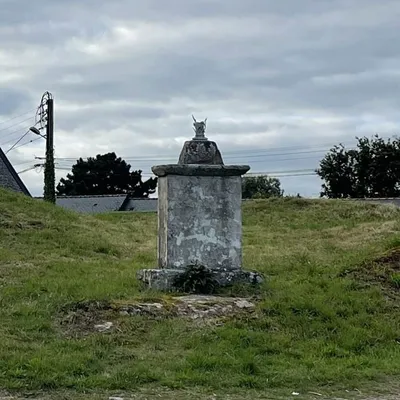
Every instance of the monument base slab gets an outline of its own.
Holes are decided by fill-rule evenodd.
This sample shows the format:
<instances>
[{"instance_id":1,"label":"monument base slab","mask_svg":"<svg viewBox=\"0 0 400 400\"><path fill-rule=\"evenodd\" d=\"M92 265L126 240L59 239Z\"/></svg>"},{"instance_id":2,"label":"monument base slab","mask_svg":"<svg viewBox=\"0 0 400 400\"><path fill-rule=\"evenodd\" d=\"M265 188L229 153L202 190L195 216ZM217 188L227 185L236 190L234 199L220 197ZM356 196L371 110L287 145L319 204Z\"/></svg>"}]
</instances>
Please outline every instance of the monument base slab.
<instances>
[{"instance_id":1,"label":"monument base slab","mask_svg":"<svg viewBox=\"0 0 400 400\"><path fill-rule=\"evenodd\" d=\"M163 291L174 291L174 281L186 271L183 269L143 269L138 271L137 278L146 284L150 288ZM209 270L213 275L213 279L219 287L224 287L236 284L259 284L263 282L263 278L259 273L250 271L245 271L241 269L237 269L233 270L229 269L224 270L220 269L218 270Z\"/></svg>"}]
</instances>

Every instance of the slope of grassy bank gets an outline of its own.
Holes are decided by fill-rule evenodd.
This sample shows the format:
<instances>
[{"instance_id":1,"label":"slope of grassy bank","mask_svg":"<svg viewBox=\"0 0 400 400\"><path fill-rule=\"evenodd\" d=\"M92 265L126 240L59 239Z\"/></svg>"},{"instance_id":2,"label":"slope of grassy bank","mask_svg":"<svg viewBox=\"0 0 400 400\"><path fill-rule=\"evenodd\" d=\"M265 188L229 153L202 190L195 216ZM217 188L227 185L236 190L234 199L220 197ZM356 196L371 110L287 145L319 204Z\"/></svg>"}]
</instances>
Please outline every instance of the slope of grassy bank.
<instances>
[{"instance_id":1,"label":"slope of grassy bank","mask_svg":"<svg viewBox=\"0 0 400 400\"><path fill-rule=\"evenodd\" d=\"M371 381L396 380L400 374L400 308L396 275L400 270L394 256L392 263L377 260L400 246L400 211L393 207L338 201L287 199L250 202L244 206L244 267L264 273L268 278L261 288L256 316L233 318L221 324L211 324L199 327L188 321L173 318L157 319L140 316L109 316L118 322L118 329L109 333L93 333L82 336L68 336L59 321L64 309L86 301L129 301L140 298L157 298L160 294L141 291L135 276L137 269L156 266L156 245L157 223L155 214L116 213L93 217L77 215L44 203L0 190L0 389L16 389L133 390L140 387L197 388L214 391L218 389L245 393L250 390L264 391L273 388L291 388L298 391L327 387L358 387Z\"/></svg>"}]
</instances>

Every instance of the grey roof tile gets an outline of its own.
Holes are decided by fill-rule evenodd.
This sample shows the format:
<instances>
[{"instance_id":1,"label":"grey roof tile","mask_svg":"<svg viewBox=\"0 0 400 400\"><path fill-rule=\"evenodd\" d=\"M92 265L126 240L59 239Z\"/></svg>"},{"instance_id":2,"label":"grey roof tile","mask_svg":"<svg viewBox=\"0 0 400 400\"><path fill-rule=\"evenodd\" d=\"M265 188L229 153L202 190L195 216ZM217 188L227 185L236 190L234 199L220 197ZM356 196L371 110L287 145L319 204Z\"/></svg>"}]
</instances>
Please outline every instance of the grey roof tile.
<instances>
[{"instance_id":1,"label":"grey roof tile","mask_svg":"<svg viewBox=\"0 0 400 400\"><path fill-rule=\"evenodd\" d=\"M121 195L113 195L91 196L61 196L57 197L56 202L57 205L70 210L81 213L101 213L121 210L128 197L125 193Z\"/></svg>"},{"instance_id":2,"label":"grey roof tile","mask_svg":"<svg viewBox=\"0 0 400 400\"><path fill-rule=\"evenodd\" d=\"M23 193L28 196L31 196L28 190L17 173L5 154L0 147L0 187L17 192Z\"/></svg>"},{"instance_id":3,"label":"grey roof tile","mask_svg":"<svg viewBox=\"0 0 400 400\"><path fill-rule=\"evenodd\" d=\"M156 198L129 198L126 203L124 207L124 211L149 212L157 212L158 203L158 199Z\"/></svg>"}]
</instances>

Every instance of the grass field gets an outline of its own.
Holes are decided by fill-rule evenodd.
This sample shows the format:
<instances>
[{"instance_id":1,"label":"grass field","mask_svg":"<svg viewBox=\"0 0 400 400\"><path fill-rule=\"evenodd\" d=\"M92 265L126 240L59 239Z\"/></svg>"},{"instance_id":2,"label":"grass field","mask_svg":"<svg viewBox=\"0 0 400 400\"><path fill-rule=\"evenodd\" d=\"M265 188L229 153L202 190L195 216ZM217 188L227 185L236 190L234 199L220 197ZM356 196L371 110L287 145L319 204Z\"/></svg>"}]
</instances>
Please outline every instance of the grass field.
<instances>
[{"instance_id":1,"label":"grass field","mask_svg":"<svg viewBox=\"0 0 400 400\"><path fill-rule=\"evenodd\" d=\"M365 392L390 389L400 377L400 258L396 252L400 245L400 211L392 207L336 201L285 199L248 202L244 207L244 267L264 273L268 277L259 291L256 315L229 319L222 324L211 324L200 327L189 321L173 318L156 319L140 316L109 315L118 326L116 331L73 336L60 322L66 310L88 301L126 302L149 298L156 299L164 295L141 290L135 275L139 268L156 267L156 214L116 213L93 217L76 215L44 203L0 190L0 389L23 392L40 390L49 393L63 393L64 398L89 398L83 393L90 393L95 399L102 393L136 392L140 398L200 398L204 395L230 393L233 398L260 398L311 392L326 393L356 389ZM139 389L153 393L140 397Z\"/></svg>"}]
</instances>

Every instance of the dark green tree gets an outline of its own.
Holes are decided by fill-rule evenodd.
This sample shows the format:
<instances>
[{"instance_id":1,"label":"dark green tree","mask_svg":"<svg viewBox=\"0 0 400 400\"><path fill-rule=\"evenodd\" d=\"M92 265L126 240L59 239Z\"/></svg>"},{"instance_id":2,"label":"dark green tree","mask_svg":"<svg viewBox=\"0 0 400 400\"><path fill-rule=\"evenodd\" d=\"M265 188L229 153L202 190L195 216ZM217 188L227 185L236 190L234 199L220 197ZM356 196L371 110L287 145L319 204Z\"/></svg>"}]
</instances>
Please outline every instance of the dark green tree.
<instances>
[{"instance_id":1,"label":"dark green tree","mask_svg":"<svg viewBox=\"0 0 400 400\"><path fill-rule=\"evenodd\" d=\"M400 141L398 138L385 140L376 135L370 139L365 137L361 138L357 138L357 144L356 149L347 149L342 145L336 146L329 151L321 161L319 169L316 172L324 182L322 186L321 197L336 198L365 198L388 197L398 197L400 194Z\"/></svg>"},{"instance_id":2,"label":"dark green tree","mask_svg":"<svg viewBox=\"0 0 400 400\"><path fill-rule=\"evenodd\" d=\"M70 195L95 195L118 194L129 194L133 197L146 197L155 192L157 184L157 178L151 178L143 182L140 170L130 172L131 166L119 157L117 158L116 154L113 152L102 155L98 155L94 158L91 157L86 160L80 158L72 168L72 173L68 174L66 178L62 178L57 186L57 196Z\"/></svg>"},{"instance_id":3,"label":"dark green tree","mask_svg":"<svg viewBox=\"0 0 400 400\"><path fill-rule=\"evenodd\" d=\"M245 199L264 198L275 197L279 197L283 196L283 191L280 187L280 183L279 179L270 177L264 175L262 176L251 176L243 177L242 186L242 198Z\"/></svg>"}]
</instances>

